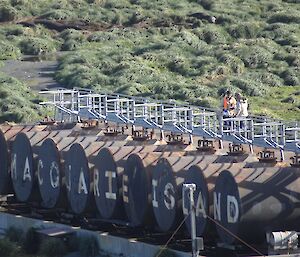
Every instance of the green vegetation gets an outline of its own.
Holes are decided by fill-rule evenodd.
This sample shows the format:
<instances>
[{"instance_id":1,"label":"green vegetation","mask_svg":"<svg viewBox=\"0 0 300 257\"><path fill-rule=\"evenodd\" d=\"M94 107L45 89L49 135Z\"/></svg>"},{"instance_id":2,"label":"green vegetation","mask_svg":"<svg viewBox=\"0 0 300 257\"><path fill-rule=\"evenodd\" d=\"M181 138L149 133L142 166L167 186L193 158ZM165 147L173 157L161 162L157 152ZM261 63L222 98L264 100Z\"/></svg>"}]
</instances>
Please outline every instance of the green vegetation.
<instances>
[{"instance_id":1,"label":"green vegetation","mask_svg":"<svg viewBox=\"0 0 300 257\"><path fill-rule=\"evenodd\" d=\"M39 236L36 232L36 228L32 227L25 233L20 229L13 226L7 229L3 238L0 239L0 257L8 257L12 256L17 257L61 257L66 256L71 253L77 252L81 256L89 257L100 256L105 257L109 257L110 255L104 252L100 252L100 250L97 237L90 235L74 235L68 238L44 238Z\"/></svg>"},{"instance_id":2,"label":"green vegetation","mask_svg":"<svg viewBox=\"0 0 300 257\"><path fill-rule=\"evenodd\" d=\"M28 229L28 230L25 235L25 237L22 243L22 250L27 254L35 254L38 252L40 245L40 241L38 236L36 232L36 229L32 227L33 228Z\"/></svg>"},{"instance_id":3,"label":"green vegetation","mask_svg":"<svg viewBox=\"0 0 300 257\"><path fill-rule=\"evenodd\" d=\"M91 236L85 236L79 237L79 251L82 256L91 257L97 256L99 253L99 247L97 239L95 236L89 235Z\"/></svg>"},{"instance_id":4,"label":"green vegetation","mask_svg":"<svg viewBox=\"0 0 300 257\"><path fill-rule=\"evenodd\" d=\"M61 239L53 238L52 238L42 241L40 248L40 251L39 251L42 256L51 257L60 257L64 256L67 252L67 248L63 240Z\"/></svg>"},{"instance_id":5,"label":"green vegetation","mask_svg":"<svg viewBox=\"0 0 300 257\"><path fill-rule=\"evenodd\" d=\"M21 243L23 239L23 234L24 234L22 230L23 229L20 229L16 227L12 226L13 227L9 227L5 232L5 238L6 238L10 241L16 243Z\"/></svg>"},{"instance_id":6,"label":"green vegetation","mask_svg":"<svg viewBox=\"0 0 300 257\"><path fill-rule=\"evenodd\" d=\"M45 116L45 109L39 106L38 104L41 100L37 94L33 92L21 82L13 78L9 77L2 73L0 73L0 99L1 97L0 106L0 123L5 121L24 122L30 122L39 120L40 117Z\"/></svg>"},{"instance_id":7,"label":"green vegetation","mask_svg":"<svg viewBox=\"0 0 300 257\"><path fill-rule=\"evenodd\" d=\"M219 106L220 96L227 88L241 92L250 98L251 113L264 114L283 119L299 119L300 101L299 87L300 83L300 11L299 0L289 0L260 1L252 0L163 0L159 1L137 0L58 0L3 0L0 5L0 21L11 21L0 28L0 60L19 58L21 54L33 54L37 55L59 51L70 51L61 59L56 79L65 86L70 88L75 86L91 88L101 91L122 93L164 99L172 99L215 108ZM18 25L16 21L36 22L32 27ZM17 120L24 120L24 116L16 115ZM216 17L216 23L212 23L212 17ZM0 81L0 90L3 87Z\"/></svg>"},{"instance_id":8,"label":"green vegetation","mask_svg":"<svg viewBox=\"0 0 300 257\"><path fill-rule=\"evenodd\" d=\"M176 257L177 255L177 254L173 252L168 249L160 249L155 255L155 257Z\"/></svg>"},{"instance_id":9,"label":"green vegetation","mask_svg":"<svg viewBox=\"0 0 300 257\"><path fill-rule=\"evenodd\" d=\"M38 257L35 253L34 255L26 253L25 253L23 249L22 248L23 243L24 245L24 240L26 240L26 235L24 238L24 234L22 230L15 227L9 227L5 232L4 238L0 238L0 257L7 257L11 256L16 257Z\"/></svg>"},{"instance_id":10,"label":"green vegetation","mask_svg":"<svg viewBox=\"0 0 300 257\"><path fill-rule=\"evenodd\" d=\"M17 249L16 244L12 242L5 238L4 239L0 239L0 257L4 257L15 256Z\"/></svg>"},{"instance_id":11,"label":"green vegetation","mask_svg":"<svg viewBox=\"0 0 300 257\"><path fill-rule=\"evenodd\" d=\"M54 33L40 25L35 26L34 28L26 27L19 25L10 24L0 27L0 42L1 46L0 55L0 59L4 60L11 59L18 59L22 54L26 54L35 55L52 53L58 50L61 44L59 40L54 36L58 33Z\"/></svg>"}]
</instances>

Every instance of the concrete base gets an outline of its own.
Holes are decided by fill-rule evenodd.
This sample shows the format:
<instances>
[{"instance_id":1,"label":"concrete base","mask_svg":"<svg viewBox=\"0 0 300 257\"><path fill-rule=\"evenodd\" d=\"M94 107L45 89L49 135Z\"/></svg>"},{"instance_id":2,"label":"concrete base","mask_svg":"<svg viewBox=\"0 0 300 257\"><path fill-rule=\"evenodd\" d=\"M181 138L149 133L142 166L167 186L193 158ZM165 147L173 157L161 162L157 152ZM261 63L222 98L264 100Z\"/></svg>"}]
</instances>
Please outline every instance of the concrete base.
<instances>
[{"instance_id":1,"label":"concrete base","mask_svg":"<svg viewBox=\"0 0 300 257\"><path fill-rule=\"evenodd\" d=\"M92 235L97 237L101 251L111 254L118 255L126 257L154 257L157 252L159 251L160 247L137 241L133 239L126 239L110 235L104 232L97 232L81 229L77 227L72 227L78 235ZM4 231L12 226L22 229L25 233L30 227L41 228L70 228L70 226L65 225L56 223L49 221L43 221L5 213L0 213L0 231ZM178 251L175 251L178 257L191 257L191 253L187 253Z\"/></svg>"}]
</instances>

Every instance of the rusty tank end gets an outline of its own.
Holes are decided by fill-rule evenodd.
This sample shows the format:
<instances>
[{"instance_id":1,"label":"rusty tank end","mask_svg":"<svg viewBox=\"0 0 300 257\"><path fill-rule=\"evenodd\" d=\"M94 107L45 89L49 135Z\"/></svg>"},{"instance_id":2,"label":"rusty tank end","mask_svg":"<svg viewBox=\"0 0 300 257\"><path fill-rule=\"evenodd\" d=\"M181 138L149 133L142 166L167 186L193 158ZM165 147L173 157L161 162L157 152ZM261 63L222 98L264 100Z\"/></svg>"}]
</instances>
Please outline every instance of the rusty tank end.
<instances>
[{"instance_id":1,"label":"rusty tank end","mask_svg":"<svg viewBox=\"0 0 300 257\"><path fill-rule=\"evenodd\" d=\"M244 163L213 163L203 162L197 165L193 165L187 170L185 178L185 183L194 183L196 186L196 192L195 190L194 195L196 222L196 228L197 236L202 237L205 239L211 239L211 236L214 237L216 233L214 228L214 224L211 224L208 216L213 217L213 202L212 191L214 188L216 179L219 173L224 170L227 169L236 174L242 171L242 167L244 166ZM188 192L184 192L182 203L182 210L185 217L189 214L190 209ZM189 217L186 218L185 225L190 233L190 226L191 222Z\"/></svg>"},{"instance_id":2,"label":"rusty tank end","mask_svg":"<svg viewBox=\"0 0 300 257\"><path fill-rule=\"evenodd\" d=\"M151 200L152 177L152 173L154 168L156 164L161 158L165 157L178 156L182 156L183 153L181 151L177 152L175 151L173 152L160 152L138 153L134 153L129 156L126 162L126 165L124 170L123 179L122 191L123 195L123 200L127 216L132 226L140 226L144 225L148 226L153 225L154 221Z\"/></svg>"},{"instance_id":3,"label":"rusty tank end","mask_svg":"<svg viewBox=\"0 0 300 257\"><path fill-rule=\"evenodd\" d=\"M241 173L235 175L228 170L222 171L217 179L214 191L214 219L233 234L248 242L261 243L265 241L265 232L272 231L299 230L299 226L300 211L299 204L300 172L299 168L287 167L274 167L270 168L243 169ZM217 226L217 232L222 242L228 244L236 243L236 239L219 226Z\"/></svg>"},{"instance_id":4,"label":"rusty tank end","mask_svg":"<svg viewBox=\"0 0 300 257\"><path fill-rule=\"evenodd\" d=\"M7 194L12 192L12 188L11 181L9 174L9 152L8 145L4 134L0 129L0 164L1 162L0 169L0 194L3 195Z\"/></svg>"}]
</instances>

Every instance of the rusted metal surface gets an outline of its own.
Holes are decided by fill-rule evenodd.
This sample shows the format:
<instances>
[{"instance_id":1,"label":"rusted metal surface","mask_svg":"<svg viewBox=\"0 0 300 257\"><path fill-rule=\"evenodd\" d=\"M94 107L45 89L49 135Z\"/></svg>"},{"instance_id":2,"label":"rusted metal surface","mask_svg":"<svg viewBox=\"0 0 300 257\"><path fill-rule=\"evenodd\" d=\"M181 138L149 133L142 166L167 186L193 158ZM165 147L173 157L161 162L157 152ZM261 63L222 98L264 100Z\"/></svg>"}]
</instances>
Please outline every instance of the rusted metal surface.
<instances>
[{"instance_id":1,"label":"rusted metal surface","mask_svg":"<svg viewBox=\"0 0 300 257\"><path fill-rule=\"evenodd\" d=\"M127 141L103 141L95 142L95 138L91 139L91 137L86 137L78 142L72 144L72 145L65 154L65 161L64 165L66 180L67 193L70 206L71 210L76 214L81 214L89 210L89 207L94 207L94 198L92 195L94 186L93 183L93 169L95 164L95 160L98 153L100 149L104 147L115 146L123 146Z\"/></svg>"},{"instance_id":2,"label":"rusted metal surface","mask_svg":"<svg viewBox=\"0 0 300 257\"><path fill-rule=\"evenodd\" d=\"M11 177L9 174L9 169L5 167L10 167L10 158L11 146L13 142L12 139L19 133L25 133L19 131L26 131L27 129L31 130L42 129L45 127L37 126L26 126L28 127L22 126L13 126L15 127L10 127L10 129L8 129L6 134L1 133L1 146L0 146L2 150L1 156L0 158L2 159L1 163L3 163L3 167L1 164L1 183L3 183L3 188L0 184L0 192L4 193L4 192L8 193L12 193L12 190ZM39 135L38 138L43 139L47 136L48 136L50 132L47 132L42 131L38 132L26 132L33 137L33 135ZM6 136L10 137L10 139L6 139L8 138Z\"/></svg>"},{"instance_id":3,"label":"rusted metal surface","mask_svg":"<svg viewBox=\"0 0 300 257\"><path fill-rule=\"evenodd\" d=\"M134 153L129 156L126 162L126 165L124 170L122 188L123 199L125 210L131 226L140 226L144 225L149 226L153 224L154 220L152 208L151 192L152 184L152 173L155 166L158 161L164 157L179 156L183 153L174 151L175 152L160 152L138 153Z\"/></svg>"},{"instance_id":4,"label":"rusted metal surface","mask_svg":"<svg viewBox=\"0 0 300 257\"><path fill-rule=\"evenodd\" d=\"M81 125L77 123L61 122L63 123L55 123L57 124L47 126L49 130L73 130L77 128L78 130L81 126Z\"/></svg>"},{"instance_id":5,"label":"rusted metal surface","mask_svg":"<svg viewBox=\"0 0 300 257\"><path fill-rule=\"evenodd\" d=\"M42 144L39 150L38 158L37 171L39 190L41 197L41 205L46 208L53 208L65 203L64 199L66 198L62 181L64 176L62 166L62 164L59 151L55 142L52 138L47 138Z\"/></svg>"},{"instance_id":6,"label":"rusted metal surface","mask_svg":"<svg viewBox=\"0 0 300 257\"><path fill-rule=\"evenodd\" d=\"M67 194L71 210L76 214L80 214L84 212L91 197L92 186L91 185L92 179L92 175L90 171L88 163L83 147L80 144L76 143L71 146L71 147L66 156L65 164L66 186L67 190Z\"/></svg>"},{"instance_id":7,"label":"rusted metal surface","mask_svg":"<svg viewBox=\"0 0 300 257\"><path fill-rule=\"evenodd\" d=\"M9 152L8 145L4 134L0 129L0 195L4 195L12 192L11 183L11 181L9 175Z\"/></svg>"},{"instance_id":8,"label":"rusted metal surface","mask_svg":"<svg viewBox=\"0 0 300 257\"><path fill-rule=\"evenodd\" d=\"M246 154L230 155L232 154L226 154L224 155L218 155L218 158L213 162L216 163L237 163L241 162L248 163L255 163L259 160L258 159L256 155Z\"/></svg>"},{"instance_id":9,"label":"rusted metal surface","mask_svg":"<svg viewBox=\"0 0 300 257\"><path fill-rule=\"evenodd\" d=\"M22 132L17 134L16 138L12 142L12 146L10 162L12 183L16 197L19 201L24 202L31 200L35 198L34 200L39 200L39 192L35 186L37 182L36 179L37 161L37 157L40 146L42 144L43 140L49 137L59 140L65 137L66 135L65 131L56 131L54 132L44 131L42 132ZM33 193L33 188L36 189Z\"/></svg>"},{"instance_id":10,"label":"rusted metal surface","mask_svg":"<svg viewBox=\"0 0 300 257\"><path fill-rule=\"evenodd\" d=\"M5 135L7 140L11 140L19 133L24 132L28 132L32 131L35 132L42 131L46 129L46 126L38 125L16 125L11 127L7 130L5 131Z\"/></svg>"},{"instance_id":11,"label":"rusted metal surface","mask_svg":"<svg viewBox=\"0 0 300 257\"><path fill-rule=\"evenodd\" d=\"M193 165L187 170L185 178L185 183L194 183L196 186L196 190L194 194L195 209L196 219L196 228L197 236L207 238L211 236L215 236L214 224L211 224L210 220L207 216L213 217L213 194L212 194L215 184L216 178L220 172L226 169L230 170L233 174L237 174L242 171L242 167L244 166L244 163L216 163L202 162L196 165ZM190 207L189 203L190 203L187 191L183 196L182 210L185 217L189 214ZM185 225L190 233L190 226L191 222L189 217L186 218Z\"/></svg>"},{"instance_id":12,"label":"rusted metal surface","mask_svg":"<svg viewBox=\"0 0 300 257\"><path fill-rule=\"evenodd\" d=\"M152 152L158 147L153 145L154 146L128 146L118 147L102 148L95 159L94 180L94 193L97 207L100 214L104 219L113 219L120 218L124 219L124 214L122 194L122 177L124 169L126 165L126 160L128 156L134 153L148 152Z\"/></svg>"},{"instance_id":13,"label":"rusted metal surface","mask_svg":"<svg viewBox=\"0 0 300 257\"><path fill-rule=\"evenodd\" d=\"M0 124L0 129L3 133L7 133L5 132L9 130L14 126L12 125L4 124Z\"/></svg>"},{"instance_id":14,"label":"rusted metal surface","mask_svg":"<svg viewBox=\"0 0 300 257\"><path fill-rule=\"evenodd\" d=\"M165 151L178 148L165 145L160 145L152 146L148 145L138 146L127 146L128 141L124 141L122 136L119 136L114 139L118 139L122 141L106 141L100 146L100 142L96 143L90 143L84 146L84 141L79 142L84 149L85 154L88 159L89 168L92 169L94 164L96 165L94 174L93 175L96 182L94 186L94 192L97 206L101 215L104 219L119 218L122 214L121 179L122 173L124 169L125 161L130 154L135 153L142 152ZM100 149L104 147L112 147L118 145L123 148L118 148ZM73 191L70 191L69 197L75 197ZM98 137L98 140L107 139L102 137ZM74 168L74 172L76 173L79 171ZM90 176L87 172L83 175ZM97 157L94 156L99 151ZM80 211L84 212L84 207ZM163 154L158 154L156 155L160 156ZM71 165L71 169L75 165ZM90 190L86 190L90 194ZM185 152L181 151L182 155ZM82 190L81 194L84 193Z\"/></svg>"},{"instance_id":15,"label":"rusted metal surface","mask_svg":"<svg viewBox=\"0 0 300 257\"><path fill-rule=\"evenodd\" d=\"M29 140L22 141L26 148L31 148L30 153L32 154L27 153L26 161L27 159L29 163L32 163L33 172L35 172L35 167L39 168L42 164L37 161L36 155L40 156L39 161L40 159L42 163L46 161L44 159L43 161L41 156L46 154L45 152L40 154L39 153L40 148L43 141L47 138L52 138L57 145L61 153L60 156L64 157L66 150L67 152L73 143L80 143L84 150L86 156L90 156L94 154L102 147L108 147L126 144L126 141L122 140L125 137L117 137L114 139L121 139L121 141L98 141L107 139L103 137L92 136L68 137L72 134L72 130L62 130L60 131L55 131L27 132L23 135ZM40 177L41 175L39 182L44 181L50 182L46 178L42 179L44 173L41 170ZM45 194L44 195L43 204L46 208L48 204L46 203L49 199L47 201ZM30 183L28 188L29 192L32 188L32 185ZM45 187L53 186L45 183L43 184ZM22 149L22 143L16 148ZM22 161L18 157L18 162ZM88 163L92 166L92 161ZM55 149L54 152L52 156L55 156ZM46 166L46 170L50 168ZM49 206L53 205L49 202ZM19 152L20 155L23 152ZM44 190L41 187L40 190ZM53 161L56 162L56 160Z\"/></svg>"},{"instance_id":16,"label":"rusted metal surface","mask_svg":"<svg viewBox=\"0 0 300 257\"><path fill-rule=\"evenodd\" d=\"M35 180L33 153L30 142L26 135L23 133L19 133L16 137L13 143L11 153L11 174L12 182L16 198L22 202L26 202L30 199Z\"/></svg>"},{"instance_id":17,"label":"rusted metal surface","mask_svg":"<svg viewBox=\"0 0 300 257\"><path fill-rule=\"evenodd\" d=\"M63 179L65 175L63 166L68 151L74 143L80 143L84 150L86 154L90 155L94 152L98 150L102 147L108 145L113 145L117 143L111 142L97 142L98 138L97 136L63 137L62 136L61 132L56 132L56 137L53 131L53 137L48 137L38 149L38 158L37 165L39 188L40 194L41 192L42 205L47 208L60 207L66 207L65 184Z\"/></svg>"},{"instance_id":18,"label":"rusted metal surface","mask_svg":"<svg viewBox=\"0 0 300 257\"><path fill-rule=\"evenodd\" d=\"M223 227L217 226L217 231L221 241L227 244L231 244L238 241L227 232L225 232L224 228L247 242L265 242L265 232L272 231L299 230L300 206L299 208L300 190L300 170L297 168L287 168L273 167L269 168L243 169L240 173L235 175L227 170L221 172L217 179L214 191L214 217Z\"/></svg>"},{"instance_id":19,"label":"rusted metal surface","mask_svg":"<svg viewBox=\"0 0 300 257\"><path fill-rule=\"evenodd\" d=\"M246 154L241 156L221 155L212 155L206 154L204 155L186 156L182 157L164 158L158 162L153 172L152 183L153 186L152 191L152 197L156 199L152 203L156 220L161 231L169 231L174 229L178 224L182 217L182 213L181 209L182 205L182 183L183 183L188 169L193 165L202 165L216 163L220 163L219 167L223 165L231 166L232 163L239 163L243 165L248 161L253 161L258 159L254 156Z\"/></svg>"},{"instance_id":20,"label":"rusted metal surface","mask_svg":"<svg viewBox=\"0 0 300 257\"><path fill-rule=\"evenodd\" d=\"M184 182L186 172L190 166L203 162L211 163L216 160L217 157L213 155L205 155L201 156L195 156L173 157L163 158L159 160L154 169L152 175L152 204L156 221L160 230L164 232L170 231L174 229L182 219L181 200L182 183Z\"/></svg>"}]
</instances>

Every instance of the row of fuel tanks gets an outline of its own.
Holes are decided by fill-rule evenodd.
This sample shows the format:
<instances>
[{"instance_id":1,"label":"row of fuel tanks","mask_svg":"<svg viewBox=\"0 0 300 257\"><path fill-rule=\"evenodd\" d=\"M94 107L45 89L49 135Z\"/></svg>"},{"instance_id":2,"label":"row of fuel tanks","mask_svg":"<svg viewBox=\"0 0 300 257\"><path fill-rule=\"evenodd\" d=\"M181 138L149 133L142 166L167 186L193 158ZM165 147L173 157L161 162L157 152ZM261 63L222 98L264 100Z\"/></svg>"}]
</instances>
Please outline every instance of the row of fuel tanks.
<instances>
[{"instance_id":1,"label":"row of fuel tanks","mask_svg":"<svg viewBox=\"0 0 300 257\"><path fill-rule=\"evenodd\" d=\"M111 137L100 134L93 136L85 136L68 129L51 131L39 126L17 127L2 126L0 137L0 191L2 195L13 193L18 202L38 202L42 207L50 210L56 208L79 215L88 215L112 222L121 221L132 227L144 227L165 232L173 232L185 217L186 230L190 231L190 220L188 216L190 211L188 193L182 191L182 184L187 183L196 183L195 205L197 236L220 241L227 244L234 244L240 238L248 242L264 242L265 232L270 231L298 230L300 226L300 168L283 162L266 163L260 162L256 156L248 153L240 154L229 154L222 150L204 153L189 147L164 144L155 140L140 142L129 140L125 134Z\"/></svg>"}]
</instances>

